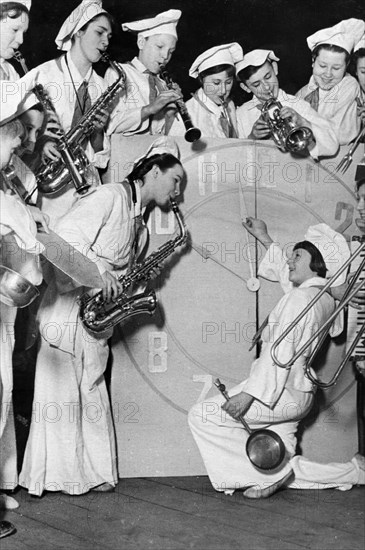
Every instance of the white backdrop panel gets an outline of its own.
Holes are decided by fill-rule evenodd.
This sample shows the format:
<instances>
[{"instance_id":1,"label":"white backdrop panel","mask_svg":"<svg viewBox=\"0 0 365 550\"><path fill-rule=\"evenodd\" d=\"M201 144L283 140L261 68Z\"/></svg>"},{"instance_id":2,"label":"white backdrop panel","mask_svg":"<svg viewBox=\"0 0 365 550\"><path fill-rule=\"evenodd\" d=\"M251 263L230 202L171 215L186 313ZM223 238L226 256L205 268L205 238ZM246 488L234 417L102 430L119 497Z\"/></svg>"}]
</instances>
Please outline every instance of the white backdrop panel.
<instances>
[{"instance_id":1,"label":"white backdrop panel","mask_svg":"<svg viewBox=\"0 0 365 550\"><path fill-rule=\"evenodd\" d=\"M133 318L115 331L113 343L112 393L119 455L120 477L195 475L204 474L205 470L187 425L187 412L194 403L216 393L213 381L217 376L230 388L246 376L256 351L248 351L252 335L282 294L279 284L262 281L258 294L248 290L246 283L255 267L255 244L242 228L241 217L245 214L262 217L267 223L275 240L287 247L302 239L308 225L324 222L348 236L359 233L355 224L354 171L363 151L359 150L353 164L343 178L333 174L333 169L346 151L342 149L336 158L317 163L309 159L297 159L282 153L270 142L214 139L192 145L178 139L187 178L181 208L193 245L177 251L166 263L162 275L151 285L156 288L159 302L158 311L153 317L141 316ZM302 451L310 458L321 460L344 460L350 458L357 447L354 374L350 365L334 388L318 393L315 409L305 422L306 427L301 442ZM121 181L130 170L133 160L145 151L154 137L113 137L111 166L104 181ZM149 222L151 233L149 253L173 237L177 227L173 214L154 209L151 213ZM319 376L327 381L344 353L344 338L332 344L321 360ZM263 255L263 249L257 248L257 259ZM244 210L240 201L240 191L244 199Z\"/></svg>"}]
</instances>

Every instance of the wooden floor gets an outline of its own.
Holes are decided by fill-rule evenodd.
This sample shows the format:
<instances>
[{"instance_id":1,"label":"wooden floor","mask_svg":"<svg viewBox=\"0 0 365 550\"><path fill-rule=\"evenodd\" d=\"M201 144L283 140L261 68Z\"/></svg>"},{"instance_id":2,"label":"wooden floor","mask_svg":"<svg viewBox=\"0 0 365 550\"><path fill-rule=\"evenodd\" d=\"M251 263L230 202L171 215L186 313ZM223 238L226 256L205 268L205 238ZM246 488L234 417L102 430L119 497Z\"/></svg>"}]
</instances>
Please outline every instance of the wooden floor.
<instances>
[{"instance_id":1,"label":"wooden floor","mask_svg":"<svg viewBox=\"0 0 365 550\"><path fill-rule=\"evenodd\" d=\"M365 487L356 487L347 492L331 490L321 491L305 491L285 490L266 500L246 500L239 492L230 497L214 491L207 477L180 477L174 478L122 479L114 493L104 494L92 492L83 496L71 497L58 493L48 493L42 498L30 497L25 490L20 490L16 496L20 504L19 510L6 513L5 518L16 525L17 533L0 541L0 550L22 550L30 548L39 550L68 549L122 549L221 550L241 549L254 550L268 549L277 550L314 549L323 550L363 550L365 545Z\"/></svg>"}]
</instances>

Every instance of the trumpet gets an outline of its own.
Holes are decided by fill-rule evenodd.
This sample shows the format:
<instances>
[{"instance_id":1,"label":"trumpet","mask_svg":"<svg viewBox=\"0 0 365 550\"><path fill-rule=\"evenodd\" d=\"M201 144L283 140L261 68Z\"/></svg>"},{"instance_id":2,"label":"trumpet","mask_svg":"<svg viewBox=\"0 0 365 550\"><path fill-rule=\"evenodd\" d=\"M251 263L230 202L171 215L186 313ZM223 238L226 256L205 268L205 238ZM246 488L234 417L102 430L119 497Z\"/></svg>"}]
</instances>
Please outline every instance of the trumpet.
<instances>
[{"instance_id":1,"label":"trumpet","mask_svg":"<svg viewBox=\"0 0 365 550\"><path fill-rule=\"evenodd\" d=\"M273 140L279 149L284 152L299 153L305 151L314 139L313 133L310 128L303 126L297 126L288 118L283 119L280 115L280 111L283 107L280 102L271 97L264 104L261 112L263 120L268 124L271 134Z\"/></svg>"},{"instance_id":2,"label":"trumpet","mask_svg":"<svg viewBox=\"0 0 365 550\"><path fill-rule=\"evenodd\" d=\"M280 367L286 369L293 365L296 361L321 333L321 336L316 347L312 352L306 363L305 370L305 375L310 379L313 384L325 389L330 387L336 383L341 373L363 334L365 330L365 324L360 330L352 343L340 365L331 380L327 383L322 382L313 377L310 371L310 366L313 362L314 358L327 335L331 324L341 311L345 309L354 297L361 289L365 288L365 278L358 284L357 284L365 267L365 257L361 262L352 280L338 306L327 320L302 346L286 363L281 363L277 357L276 351L281 342L287 337L290 332L294 330L298 323L329 288L333 283L361 253L365 251L365 240L325 285L306 307L287 328L273 344L271 351L271 356L275 364Z\"/></svg>"},{"instance_id":3,"label":"trumpet","mask_svg":"<svg viewBox=\"0 0 365 550\"><path fill-rule=\"evenodd\" d=\"M191 143L199 140L201 136L201 132L199 128L194 127L192 121L185 103L181 98L175 102L179 113L181 117L185 127L186 131L184 137L186 141ZM169 89L173 89L174 83L165 67L161 67L160 77L166 84Z\"/></svg>"}]
</instances>

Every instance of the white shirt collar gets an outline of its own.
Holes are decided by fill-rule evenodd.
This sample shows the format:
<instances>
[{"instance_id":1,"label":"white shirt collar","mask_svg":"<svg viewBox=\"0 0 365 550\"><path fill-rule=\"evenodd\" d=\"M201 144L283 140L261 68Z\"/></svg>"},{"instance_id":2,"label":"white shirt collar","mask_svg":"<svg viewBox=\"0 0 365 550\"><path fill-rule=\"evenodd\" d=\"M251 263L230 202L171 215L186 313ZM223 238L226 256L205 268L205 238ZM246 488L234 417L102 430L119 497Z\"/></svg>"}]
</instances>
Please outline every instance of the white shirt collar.
<instances>
[{"instance_id":1,"label":"white shirt collar","mask_svg":"<svg viewBox=\"0 0 365 550\"><path fill-rule=\"evenodd\" d=\"M90 79L92 74L93 69L92 66L90 68L84 78L81 76L71 57L70 52L67 52L65 58L67 61L68 67L71 74L71 77L77 87L84 81L89 82Z\"/></svg>"},{"instance_id":2,"label":"white shirt collar","mask_svg":"<svg viewBox=\"0 0 365 550\"><path fill-rule=\"evenodd\" d=\"M310 278L303 282L298 288L308 288L314 286L324 286L328 281L322 277L318 277L317 276Z\"/></svg>"},{"instance_id":3,"label":"white shirt collar","mask_svg":"<svg viewBox=\"0 0 365 550\"><path fill-rule=\"evenodd\" d=\"M134 57L131 63L139 72L143 73L147 71L148 70L145 66L139 59L138 57Z\"/></svg>"}]
</instances>

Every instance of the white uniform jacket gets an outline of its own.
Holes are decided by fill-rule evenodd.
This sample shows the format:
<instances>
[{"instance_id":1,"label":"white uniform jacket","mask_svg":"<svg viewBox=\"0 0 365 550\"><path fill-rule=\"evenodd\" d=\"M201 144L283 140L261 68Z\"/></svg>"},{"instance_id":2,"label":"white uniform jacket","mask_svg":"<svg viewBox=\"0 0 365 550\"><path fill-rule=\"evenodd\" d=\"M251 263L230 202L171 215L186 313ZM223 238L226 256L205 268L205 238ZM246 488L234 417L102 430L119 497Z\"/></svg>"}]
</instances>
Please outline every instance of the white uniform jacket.
<instances>
[{"instance_id":1,"label":"white uniform jacket","mask_svg":"<svg viewBox=\"0 0 365 550\"><path fill-rule=\"evenodd\" d=\"M127 268L136 229L136 219L140 213L140 200L137 186L137 201L134 207L130 199L127 185L119 184L105 184L94 189L88 194L83 196L73 205L72 209L57 222L55 231L75 248L95 262L101 275L106 271L112 272L116 276L120 276ZM84 291L83 287L75 289L75 285L71 279L66 279L57 271L58 287L49 288L41 307L41 323L44 327L50 322L54 321L56 315L60 328L56 340L53 335L50 344L70 353L74 351L73 347L75 342L76 322L78 307L75 299ZM138 238L142 246L145 241L147 230ZM43 338L47 339L46 331Z\"/></svg>"},{"instance_id":2,"label":"white uniform jacket","mask_svg":"<svg viewBox=\"0 0 365 550\"><path fill-rule=\"evenodd\" d=\"M289 388L303 392L313 392L312 382L304 375L304 369L307 359L315 347L317 339L310 345L290 368L283 368L276 366L271 356L271 349L273 344L289 325L304 309L319 292L318 286L324 286L325 279L318 277L313 277L284 295L270 313L268 324L262 334L263 345L259 358L253 362L249 376L244 385L244 391L248 393L271 408L275 406L282 394L284 388ZM325 293L296 325L294 330L283 340L277 348L277 358L283 364L287 363L295 353L329 317L334 310L335 304L334 300L329 294Z\"/></svg>"},{"instance_id":3,"label":"white uniform jacket","mask_svg":"<svg viewBox=\"0 0 365 550\"><path fill-rule=\"evenodd\" d=\"M0 58L0 80L7 80L12 82L17 80L21 77L20 76L16 70L14 69L13 65L6 60L2 58Z\"/></svg>"},{"instance_id":4,"label":"white uniform jacket","mask_svg":"<svg viewBox=\"0 0 365 550\"><path fill-rule=\"evenodd\" d=\"M278 100L282 105L294 109L300 115L311 123L311 127L316 143L314 147L310 152L311 156L316 159L319 157L335 155L338 149L339 143L334 129L329 121L318 113L304 100L292 95L288 94L279 88ZM254 96L251 100L245 103L237 109L237 119L239 138L247 139L251 132L254 124L261 115L260 107L262 102Z\"/></svg>"},{"instance_id":5,"label":"white uniform jacket","mask_svg":"<svg viewBox=\"0 0 365 550\"><path fill-rule=\"evenodd\" d=\"M186 106L194 126L200 129L203 137L221 138L226 139L220 120L223 115L222 108L213 102L204 92L201 87L186 103ZM233 126L238 136L236 113L236 108L232 100L228 100L227 108ZM184 135L185 131L183 125L182 127L175 120L171 128L170 134L175 136Z\"/></svg>"},{"instance_id":6,"label":"white uniform jacket","mask_svg":"<svg viewBox=\"0 0 365 550\"><path fill-rule=\"evenodd\" d=\"M77 98L76 92L84 80L88 82L88 92L93 105L107 88L105 81L92 68L83 79L74 64L69 53L59 58L51 60L33 69L22 79L26 82L30 79L42 84L54 106L62 127L66 133L70 130ZM67 212L78 197L72 184L68 184L67 189L52 196L42 195L41 206L42 210L50 216L50 227L53 228L56 222L63 214ZM95 152L88 141L85 151L92 167L95 167L93 171L93 186L101 183L95 168L105 168L110 158L110 141L105 133L102 151Z\"/></svg>"},{"instance_id":7,"label":"white uniform jacket","mask_svg":"<svg viewBox=\"0 0 365 550\"><path fill-rule=\"evenodd\" d=\"M335 132L340 145L348 145L357 135L360 128L360 123L357 117L356 102L356 98L359 94L359 85L355 78L347 74L338 84L328 91L319 89L319 97L318 114L329 121L332 127ZM302 88L296 93L297 97L303 99L317 88L312 75L308 84Z\"/></svg>"}]
</instances>

